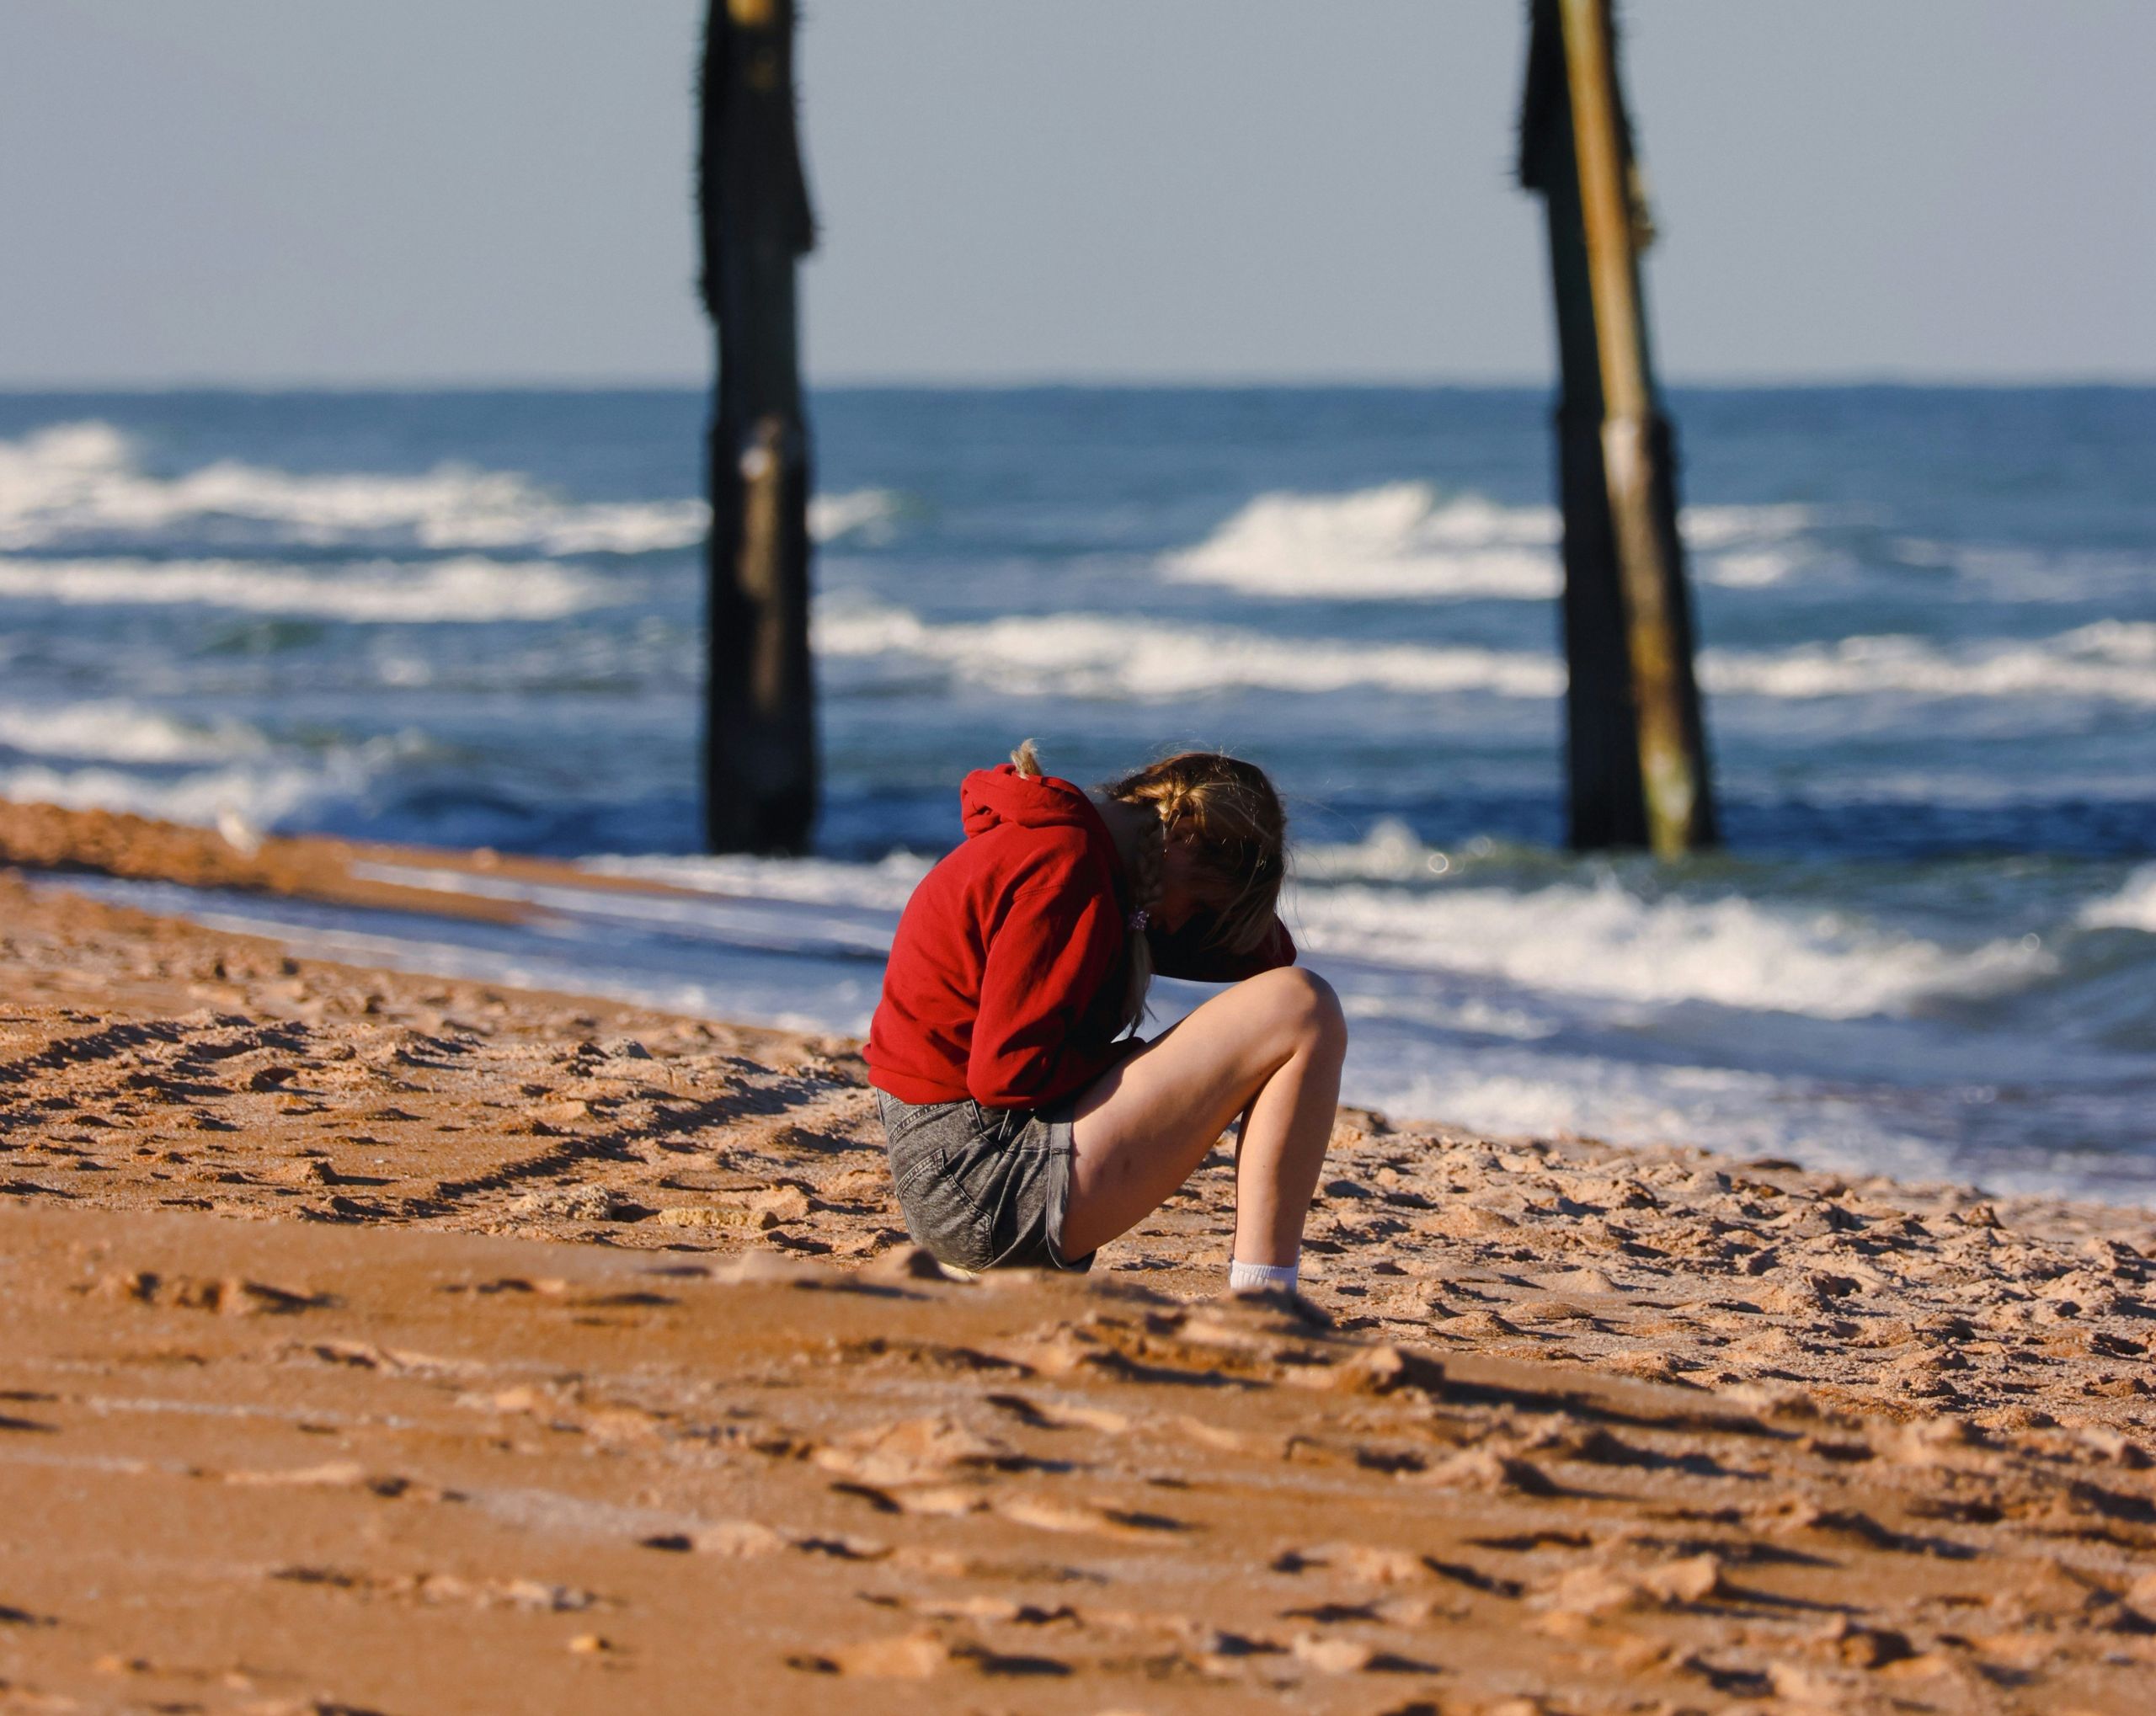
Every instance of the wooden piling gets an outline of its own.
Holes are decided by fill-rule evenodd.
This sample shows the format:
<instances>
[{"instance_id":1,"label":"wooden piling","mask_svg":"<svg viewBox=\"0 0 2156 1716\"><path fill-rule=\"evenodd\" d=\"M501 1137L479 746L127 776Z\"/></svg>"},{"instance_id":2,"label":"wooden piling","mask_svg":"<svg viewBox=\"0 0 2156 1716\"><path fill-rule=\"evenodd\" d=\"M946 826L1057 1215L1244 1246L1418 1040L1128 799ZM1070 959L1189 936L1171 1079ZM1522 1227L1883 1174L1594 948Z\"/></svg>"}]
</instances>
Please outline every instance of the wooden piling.
<instances>
[{"instance_id":1,"label":"wooden piling","mask_svg":"<svg viewBox=\"0 0 2156 1716\"><path fill-rule=\"evenodd\" d=\"M1565 546L1571 840L1578 848L1642 845L1670 857L1716 844L1716 821L1693 662L1693 629L1677 515L1674 440L1654 386L1637 261L1645 226L1616 67L1609 0L1531 0L1529 71L1522 122L1521 182L1545 197L1562 381L1557 423Z\"/></svg>"},{"instance_id":2,"label":"wooden piling","mask_svg":"<svg viewBox=\"0 0 2156 1716\"><path fill-rule=\"evenodd\" d=\"M702 295L715 329L718 353L714 413L707 447L712 524L707 552L708 647L704 748L705 823L712 850L795 854L806 850L817 804L818 774L813 666L808 642L810 445L799 377L796 269L815 236L795 121L792 0L709 0L700 83L699 205L702 247Z\"/></svg>"}]
</instances>

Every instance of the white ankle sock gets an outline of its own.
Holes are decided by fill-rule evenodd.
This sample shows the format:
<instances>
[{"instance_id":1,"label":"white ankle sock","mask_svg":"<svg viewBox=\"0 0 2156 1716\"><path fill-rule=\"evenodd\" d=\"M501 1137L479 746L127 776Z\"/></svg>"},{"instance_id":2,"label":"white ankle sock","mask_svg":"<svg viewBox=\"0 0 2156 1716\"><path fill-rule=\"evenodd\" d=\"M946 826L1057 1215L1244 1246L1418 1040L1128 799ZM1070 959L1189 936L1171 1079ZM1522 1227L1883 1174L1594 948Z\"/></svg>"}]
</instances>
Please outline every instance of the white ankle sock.
<instances>
[{"instance_id":1,"label":"white ankle sock","mask_svg":"<svg viewBox=\"0 0 2156 1716\"><path fill-rule=\"evenodd\" d=\"M1229 1290L1232 1292L1271 1289L1283 1290L1293 1294L1298 1290L1299 1262L1283 1266L1274 1266L1231 1260L1229 1274Z\"/></svg>"}]
</instances>

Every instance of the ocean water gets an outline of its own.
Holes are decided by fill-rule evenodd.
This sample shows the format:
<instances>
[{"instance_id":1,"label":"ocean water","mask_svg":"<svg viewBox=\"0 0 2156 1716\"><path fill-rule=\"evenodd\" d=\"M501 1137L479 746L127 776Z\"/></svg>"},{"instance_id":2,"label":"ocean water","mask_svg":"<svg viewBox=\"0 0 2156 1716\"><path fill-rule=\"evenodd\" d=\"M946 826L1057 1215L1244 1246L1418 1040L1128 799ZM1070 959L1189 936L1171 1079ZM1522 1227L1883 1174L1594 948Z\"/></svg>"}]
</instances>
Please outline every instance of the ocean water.
<instances>
[{"instance_id":1,"label":"ocean water","mask_svg":"<svg viewBox=\"0 0 2156 1716\"><path fill-rule=\"evenodd\" d=\"M2156 389L1683 391L1675 395L1710 732L1730 850L1678 867L1563 854L1550 402L1540 390L860 390L818 396L817 616L829 791L816 858L791 862L696 857L703 400L693 392L0 396L0 794L218 823L560 854L688 884L700 897L664 906L558 889L521 931L146 889L133 896L350 956L602 990L727 1015L857 1031L873 1006L883 947L910 883L957 836L957 779L1034 736L1054 770L1091 781L1176 744L1223 744L1266 764L1289 797L1299 851L1289 916L1354 1018L1349 1094L1398 1111L1495 1128L1671 1138L1836 1166L2156 1201ZM1198 997L1163 984L1163 1018Z\"/></svg>"}]
</instances>

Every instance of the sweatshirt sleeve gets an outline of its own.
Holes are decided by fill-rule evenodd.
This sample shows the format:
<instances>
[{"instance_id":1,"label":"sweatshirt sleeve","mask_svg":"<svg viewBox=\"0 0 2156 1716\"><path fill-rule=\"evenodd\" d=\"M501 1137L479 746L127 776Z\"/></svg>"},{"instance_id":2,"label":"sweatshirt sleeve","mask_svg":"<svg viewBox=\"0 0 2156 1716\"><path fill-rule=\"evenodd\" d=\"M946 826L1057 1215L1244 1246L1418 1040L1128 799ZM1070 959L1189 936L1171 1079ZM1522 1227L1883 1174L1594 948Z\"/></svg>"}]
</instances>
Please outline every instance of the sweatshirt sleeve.
<instances>
[{"instance_id":1,"label":"sweatshirt sleeve","mask_svg":"<svg viewBox=\"0 0 2156 1716\"><path fill-rule=\"evenodd\" d=\"M1081 1041L1081 1025L1113 967L1122 942L1113 899L1083 876L1073 874L1035 885L1014 894L987 945L979 1007L969 1055L967 1084L971 1098L986 1106L1021 1107L1065 1094L1090 1074L1103 1045Z\"/></svg>"},{"instance_id":2,"label":"sweatshirt sleeve","mask_svg":"<svg viewBox=\"0 0 2156 1716\"><path fill-rule=\"evenodd\" d=\"M1285 925L1276 915L1266 939L1251 952L1238 954L1207 944L1212 928L1210 919L1195 916L1173 935L1157 930L1150 934L1155 972L1164 977L1208 983L1235 982L1274 968L1294 964L1298 957L1297 948Z\"/></svg>"}]
</instances>

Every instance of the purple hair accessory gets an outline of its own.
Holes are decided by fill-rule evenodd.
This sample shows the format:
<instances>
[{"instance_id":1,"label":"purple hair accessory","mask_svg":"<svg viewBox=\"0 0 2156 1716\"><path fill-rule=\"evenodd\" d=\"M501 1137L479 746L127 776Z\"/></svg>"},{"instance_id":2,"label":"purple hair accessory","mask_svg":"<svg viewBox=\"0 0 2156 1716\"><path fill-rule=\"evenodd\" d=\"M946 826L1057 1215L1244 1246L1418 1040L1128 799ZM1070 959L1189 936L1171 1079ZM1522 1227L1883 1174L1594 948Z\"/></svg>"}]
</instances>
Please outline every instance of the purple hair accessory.
<instances>
[{"instance_id":1,"label":"purple hair accessory","mask_svg":"<svg viewBox=\"0 0 2156 1716\"><path fill-rule=\"evenodd\" d=\"M1127 920L1127 926L1131 931L1140 932L1145 931L1150 921L1150 914L1147 910L1141 909L1131 913Z\"/></svg>"}]
</instances>

